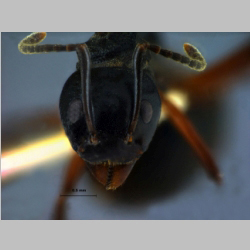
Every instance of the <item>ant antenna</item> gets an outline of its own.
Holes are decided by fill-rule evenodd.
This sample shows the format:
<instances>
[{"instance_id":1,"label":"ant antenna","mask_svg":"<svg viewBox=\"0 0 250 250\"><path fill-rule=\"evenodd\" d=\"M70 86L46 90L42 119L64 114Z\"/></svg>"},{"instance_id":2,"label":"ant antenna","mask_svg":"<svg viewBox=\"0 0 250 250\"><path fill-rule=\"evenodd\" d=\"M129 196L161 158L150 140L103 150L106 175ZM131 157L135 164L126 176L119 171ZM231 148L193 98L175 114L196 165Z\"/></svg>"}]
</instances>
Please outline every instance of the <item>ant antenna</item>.
<instances>
[{"instance_id":1,"label":"ant antenna","mask_svg":"<svg viewBox=\"0 0 250 250\"><path fill-rule=\"evenodd\" d=\"M80 65L81 83L83 108L88 129L89 133L91 134L90 141L91 143L95 144L99 143L96 137L96 131L93 124L93 117L91 111L90 88L90 73L91 63L90 54L88 48L86 44L67 44L69 45L51 44L39 45L46 37L46 32L34 32L26 37L19 43L18 48L21 53L26 54L34 54L54 52L67 52L76 51L77 53Z\"/></svg>"},{"instance_id":2,"label":"ant antenna","mask_svg":"<svg viewBox=\"0 0 250 250\"><path fill-rule=\"evenodd\" d=\"M159 54L167 58L169 58L186 66L187 66L192 69L198 71L203 71L206 67L206 62L204 58L198 49L194 46L188 43L183 44L183 48L187 56L184 56L178 53L165 49L161 49L161 47L157 45L152 45L148 43L147 42L146 47L146 48L152 51L157 54Z\"/></svg>"},{"instance_id":3,"label":"ant antenna","mask_svg":"<svg viewBox=\"0 0 250 250\"><path fill-rule=\"evenodd\" d=\"M82 94L83 107L84 109L85 117L88 129L91 135L90 142L96 145L98 143L98 139L96 138L96 134L97 134L93 124L93 118L92 113L90 108L93 106L91 106L90 91L90 76L91 64L90 53L86 44L81 44L76 47L76 50L79 61L80 67L81 80Z\"/></svg>"},{"instance_id":4,"label":"ant antenna","mask_svg":"<svg viewBox=\"0 0 250 250\"><path fill-rule=\"evenodd\" d=\"M37 54L53 52L68 52L75 51L77 46L81 44L70 44L66 45L54 44L49 44L39 45L46 37L46 32L35 32L27 36L18 44L18 48L21 53L26 54Z\"/></svg>"},{"instance_id":5,"label":"ant antenna","mask_svg":"<svg viewBox=\"0 0 250 250\"><path fill-rule=\"evenodd\" d=\"M133 141L132 135L136 127L138 120L140 108L142 91L142 55L147 49L155 53L171 59L184 65L194 70L199 71L203 71L206 67L206 62L204 58L198 49L194 46L186 42L183 46L185 52L188 56L184 56L178 53L170 51L171 50L161 49L161 47L157 45L152 45L148 43L138 44L135 50L133 58L134 71L135 81L135 87L134 106L132 120L128 130L128 134L125 140L126 143Z\"/></svg>"},{"instance_id":6,"label":"ant antenna","mask_svg":"<svg viewBox=\"0 0 250 250\"><path fill-rule=\"evenodd\" d=\"M135 92L134 99L134 103L133 114L131 122L129 127L127 136L125 140L126 143L131 142L133 141L132 135L135 130L138 121L140 108L141 104L142 88L142 56L146 49L146 48L145 44L138 44L134 52L133 61L134 73L135 85L134 94Z\"/></svg>"}]
</instances>

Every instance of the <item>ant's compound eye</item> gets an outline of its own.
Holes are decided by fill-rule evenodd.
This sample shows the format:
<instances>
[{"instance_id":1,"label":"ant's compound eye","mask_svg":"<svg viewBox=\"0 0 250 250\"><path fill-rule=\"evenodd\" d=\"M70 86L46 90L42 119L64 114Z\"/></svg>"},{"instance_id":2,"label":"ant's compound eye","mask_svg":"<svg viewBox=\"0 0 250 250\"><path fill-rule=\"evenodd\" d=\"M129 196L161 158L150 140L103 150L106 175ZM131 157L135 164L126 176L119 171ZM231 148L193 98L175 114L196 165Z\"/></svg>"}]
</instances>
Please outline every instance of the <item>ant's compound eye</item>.
<instances>
[{"instance_id":1,"label":"ant's compound eye","mask_svg":"<svg viewBox=\"0 0 250 250\"><path fill-rule=\"evenodd\" d=\"M140 115L141 115L143 122L147 124L148 123L151 121L153 113L153 109L151 103L146 100L142 100L141 105Z\"/></svg>"},{"instance_id":2,"label":"ant's compound eye","mask_svg":"<svg viewBox=\"0 0 250 250\"><path fill-rule=\"evenodd\" d=\"M79 120L83 112L83 109L81 100L77 99L75 100L73 100L70 104L68 110L68 118L70 123L73 124Z\"/></svg>"}]
</instances>

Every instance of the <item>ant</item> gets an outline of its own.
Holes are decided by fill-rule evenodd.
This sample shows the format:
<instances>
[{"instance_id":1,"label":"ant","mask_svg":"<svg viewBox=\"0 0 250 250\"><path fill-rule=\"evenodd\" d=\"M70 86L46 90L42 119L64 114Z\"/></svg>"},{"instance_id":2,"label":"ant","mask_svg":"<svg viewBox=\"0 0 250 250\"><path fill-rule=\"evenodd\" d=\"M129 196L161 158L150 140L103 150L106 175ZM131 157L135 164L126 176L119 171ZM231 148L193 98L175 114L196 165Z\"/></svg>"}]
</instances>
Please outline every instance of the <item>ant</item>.
<instances>
[{"instance_id":1,"label":"ant","mask_svg":"<svg viewBox=\"0 0 250 250\"><path fill-rule=\"evenodd\" d=\"M221 175L207 147L195 130L193 126L184 113L179 109L157 89L153 70L149 67L152 52L180 63L195 71L203 71L206 67L206 61L197 48L187 42L183 46L186 56L170 51L149 43L140 39L136 33L114 33L96 32L86 43L62 45L52 44L39 45L46 37L46 32L35 32L23 39L17 46L22 54L31 54L55 52L67 52L76 51L78 58L75 72L69 77L64 86L60 98L60 116L66 134L73 148L77 154L72 160L65 178L62 189L63 194L69 192L85 167L87 167L94 177L109 190L114 190L123 184L129 175L136 162L147 149L155 133L160 116L161 109L168 115L169 119L188 142L202 161L207 172L217 183L221 183ZM64 213L65 197L59 197L55 207L54 219L63 219Z\"/></svg>"}]
</instances>

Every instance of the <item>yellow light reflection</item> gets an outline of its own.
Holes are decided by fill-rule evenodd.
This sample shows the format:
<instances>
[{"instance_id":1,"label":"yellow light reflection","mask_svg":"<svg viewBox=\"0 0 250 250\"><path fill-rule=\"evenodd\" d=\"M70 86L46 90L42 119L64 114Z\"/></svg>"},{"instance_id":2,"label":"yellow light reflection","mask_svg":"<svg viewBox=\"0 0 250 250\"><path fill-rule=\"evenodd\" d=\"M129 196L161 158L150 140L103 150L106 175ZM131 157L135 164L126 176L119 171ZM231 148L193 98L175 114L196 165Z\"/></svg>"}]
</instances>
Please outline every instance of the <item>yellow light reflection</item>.
<instances>
[{"instance_id":1,"label":"yellow light reflection","mask_svg":"<svg viewBox=\"0 0 250 250\"><path fill-rule=\"evenodd\" d=\"M2 177L4 178L36 166L37 165L47 161L65 156L73 153L71 146L67 138L63 132L60 132L49 137L40 139L39 141L30 142L28 146L24 146L13 150L2 153L1 165L1 169ZM167 98L181 110L185 112L189 106L188 97L185 93L178 90L170 90L165 94L165 98ZM166 115L161 112L161 117L159 123L163 120L167 118Z\"/></svg>"},{"instance_id":2,"label":"yellow light reflection","mask_svg":"<svg viewBox=\"0 0 250 250\"><path fill-rule=\"evenodd\" d=\"M47 161L53 159L59 158L68 154L70 155L72 152L71 146L67 138L63 132L56 134L52 135L49 137L45 138L32 142L30 142L28 146L19 147L9 151L2 153L1 165L1 169L2 177L4 178L17 173L24 170L30 169L31 167Z\"/></svg>"},{"instance_id":3,"label":"yellow light reflection","mask_svg":"<svg viewBox=\"0 0 250 250\"><path fill-rule=\"evenodd\" d=\"M178 108L182 111L185 112L188 110L189 106L189 104L188 95L184 92L180 90L177 90L173 89L168 91L164 94L164 98L168 99L169 100ZM159 123L163 122L162 121L167 119L167 115L165 113L161 112L160 119L159 118Z\"/></svg>"}]
</instances>

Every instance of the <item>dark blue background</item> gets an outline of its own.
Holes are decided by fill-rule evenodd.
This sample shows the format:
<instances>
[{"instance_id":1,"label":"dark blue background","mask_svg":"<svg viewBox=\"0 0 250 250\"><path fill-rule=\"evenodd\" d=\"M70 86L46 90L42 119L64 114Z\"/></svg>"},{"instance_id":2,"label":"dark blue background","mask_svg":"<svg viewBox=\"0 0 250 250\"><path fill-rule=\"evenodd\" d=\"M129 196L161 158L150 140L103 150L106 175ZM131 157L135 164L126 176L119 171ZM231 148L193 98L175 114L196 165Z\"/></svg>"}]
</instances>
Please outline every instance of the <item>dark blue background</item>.
<instances>
[{"instance_id":1,"label":"dark blue background","mask_svg":"<svg viewBox=\"0 0 250 250\"><path fill-rule=\"evenodd\" d=\"M133 170L130 177L122 188L114 192L108 192L87 173L80 179L75 188L86 189L88 194L97 194L97 197L72 197L67 200L68 219L223 219L250 219L250 83L250 72L236 77L237 84L222 95L214 104L199 110L191 111L190 115L194 123L209 146L224 176L224 181L221 187L216 186L206 175L194 154L182 139L169 124L163 124L158 131L149 151L141 161L137 169ZM2 33L2 137L8 137L7 131L11 126L10 121L21 122L23 117L30 116L50 111L57 112L59 97L64 83L74 70L77 58L75 53L55 53L40 55L22 55L17 48L19 41L25 37L28 33ZM29 173L2 184L2 219L48 219L55 201L58 196L65 167L69 159L66 155L60 159L40 166ZM159 33L158 37L159 45L177 52L183 53L182 49L183 43L187 42L197 46L206 59L209 67L213 65L227 55L235 51L250 39L249 33ZM48 33L45 43L77 43L86 41L92 34L88 33ZM196 73L171 61L160 59L169 74L169 79L182 79ZM2 149L7 144L7 140L2 140ZM27 132L27 141L30 136ZM161 159L162 163L158 164Z\"/></svg>"}]
</instances>

